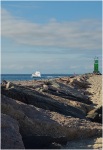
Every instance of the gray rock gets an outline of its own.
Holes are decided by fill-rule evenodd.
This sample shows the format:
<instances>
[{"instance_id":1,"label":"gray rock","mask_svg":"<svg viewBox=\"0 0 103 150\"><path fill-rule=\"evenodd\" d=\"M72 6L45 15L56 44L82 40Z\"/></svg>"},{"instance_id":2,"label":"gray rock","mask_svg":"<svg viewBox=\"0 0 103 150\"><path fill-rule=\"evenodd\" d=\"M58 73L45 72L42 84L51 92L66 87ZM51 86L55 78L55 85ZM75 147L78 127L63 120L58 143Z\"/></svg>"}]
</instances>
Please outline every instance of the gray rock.
<instances>
[{"instance_id":1,"label":"gray rock","mask_svg":"<svg viewBox=\"0 0 103 150\"><path fill-rule=\"evenodd\" d=\"M45 85L44 83L43 87L42 91L43 89L43 92L48 91L48 85Z\"/></svg>"},{"instance_id":2,"label":"gray rock","mask_svg":"<svg viewBox=\"0 0 103 150\"><path fill-rule=\"evenodd\" d=\"M3 88L1 91L1 93L7 96L25 103L28 104L34 105L34 106L48 110L57 112L64 115L69 116L80 118L84 119L85 117L85 113L81 110L80 109L73 106L68 105L61 102L59 102L54 99L47 97L49 96L43 95L43 94L36 91L32 90L28 88L23 87L15 85L14 84L14 88L6 89ZM54 87L53 88L54 90Z\"/></svg>"},{"instance_id":3,"label":"gray rock","mask_svg":"<svg viewBox=\"0 0 103 150\"><path fill-rule=\"evenodd\" d=\"M59 138L63 138L62 140L66 138L67 139L69 140L81 138L86 138L91 137L97 135L97 136L101 136L102 134L101 124L96 123L77 118L67 117L58 113L54 112L47 111L33 106L34 105L28 105L23 103L19 101L16 101L12 99L2 96L1 99L2 103L1 107L2 112L10 116L19 122L20 132L23 137L34 136L38 136L36 135L43 136L50 136L50 137L58 139L58 143L60 143L61 139Z\"/></svg>"},{"instance_id":4,"label":"gray rock","mask_svg":"<svg viewBox=\"0 0 103 150\"><path fill-rule=\"evenodd\" d=\"M80 79L74 79L71 83L71 85L75 86L79 88L85 89L89 87L89 83L83 79L83 81L80 77Z\"/></svg>"},{"instance_id":5,"label":"gray rock","mask_svg":"<svg viewBox=\"0 0 103 150\"><path fill-rule=\"evenodd\" d=\"M25 149L23 144L21 134L20 136L18 122L9 116L4 114L1 114L1 148L4 149Z\"/></svg>"},{"instance_id":6,"label":"gray rock","mask_svg":"<svg viewBox=\"0 0 103 150\"><path fill-rule=\"evenodd\" d=\"M78 92L78 90L76 89L74 89L65 85L62 83L61 84L61 88L58 89L50 85L48 87L48 93L53 94L51 95L59 96L63 98L70 99L74 101L81 102L87 104L92 104L92 101L89 100L91 99L87 98L89 97L83 94L80 94L83 92Z\"/></svg>"}]
</instances>

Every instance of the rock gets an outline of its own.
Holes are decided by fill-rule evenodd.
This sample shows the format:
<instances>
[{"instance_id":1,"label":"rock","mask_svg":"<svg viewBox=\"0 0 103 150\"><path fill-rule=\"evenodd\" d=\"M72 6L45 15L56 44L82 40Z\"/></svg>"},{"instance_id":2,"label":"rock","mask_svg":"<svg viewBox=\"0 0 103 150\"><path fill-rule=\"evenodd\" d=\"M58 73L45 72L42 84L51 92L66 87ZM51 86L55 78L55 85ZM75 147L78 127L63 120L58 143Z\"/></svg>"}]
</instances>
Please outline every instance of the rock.
<instances>
[{"instance_id":1,"label":"rock","mask_svg":"<svg viewBox=\"0 0 103 150\"><path fill-rule=\"evenodd\" d=\"M1 91L1 93L7 96L20 101L25 103L28 104L34 105L34 106L48 110L57 112L64 115L69 116L80 118L84 119L85 117L85 113L81 110L80 109L73 106L70 106L61 102L59 102L54 99L47 97L49 96L43 95L43 94L36 91L31 90L31 89L15 85L14 84L14 88L6 89L3 88Z\"/></svg>"},{"instance_id":2,"label":"rock","mask_svg":"<svg viewBox=\"0 0 103 150\"><path fill-rule=\"evenodd\" d=\"M55 82L52 82L52 87L57 88L57 89L60 88L59 82L58 84L55 80Z\"/></svg>"},{"instance_id":3,"label":"rock","mask_svg":"<svg viewBox=\"0 0 103 150\"><path fill-rule=\"evenodd\" d=\"M55 92L59 90L54 86L52 85L48 85L48 90L52 91ZM49 92L50 91L48 91L48 92Z\"/></svg>"},{"instance_id":4,"label":"rock","mask_svg":"<svg viewBox=\"0 0 103 150\"><path fill-rule=\"evenodd\" d=\"M36 136L24 136L23 139L24 144L26 149L33 149L33 148L37 149L41 149L48 148L48 147L51 143L52 141L51 137L47 136L38 136L34 135Z\"/></svg>"},{"instance_id":5,"label":"rock","mask_svg":"<svg viewBox=\"0 0 103 150\"><path fill-rule=\"evenodd\" d=\"M35 107L32 105L28 105L23 103L19 101L16 101L7 97L2 95L1 100L2 103L1 108L2 113L4 113L10 116L19 122L19 124L20 132L23 138L31 136L31 137L40 136L48 136L52 138L53 140L51 141L61 144L61 141L64 142L68 140L77 139L83 137L81 138L86 138L94 136L100 136L102 135L102 131L101 124L88 121L83 119L68 117L65 116L55 112L52 112Z\"/></svg>"},{"instance_id":6,"label":"rock","mask_svg":"<svg viewBox=\"0 0 103 150\"><path fill-rule=\"evenodd\" d=\"M6 89L13 88L14 86L14 84L10 82L7 82L6 87Z\"/></svg>"},{"instance_id":7,"label":"rock","mask_svg":"<svg viewBox=\"0 0 103 150\"><path fill-rule=\"evenodd\" d=\"M86 116L88 112L94 109L94 106L89 105L81 102L75 101L71 99L64 98L59 96L52 95L46 92L45 91L45 95L50 97L51 98L55 99L56 101L61 102L65 105L73 106L74 107L80 109ZM59 93L58 90L57 92Z\"/></svg>"},{"instance_id":8,"label":"rock","mask_svg":"<svg viewBox=\"0 0 103 150\"><path fill-rule=\"evenodd\" d=\"M1 148L4 149L24 149L24 145L22 141L22 138L19 132L19 129L18 122L9 116L4 114L1 114Z\"/></svg>"},{"instance_id":9,"label":"rock","mask_svg":"<svg viewBox=\"0 0 103 150\"><path fill-rule=\"evenodd\" d=\"M71 85L71 81L75 80L77 77L66 79L65 77L64 81L59 79L55 80L50 80L49 83L45 84L45 81L39 81L41 82L36 81L31 84L31 82L28 83L24 82L20 85L16 84L9 85L12 83L1 85L1 93L5 95L1 95L1 111L16 120L17 120L19 126L19 130L22 137L25 148L30 148L34 149L42 148L46 149L51 148L60 148L62 144L66 144L68 140L73 140L78 139L78 140L92 137L97 136L97 137L102 136L101 123L91 122L90 118L85 117L87 112L94 108L88 105L90 101L86 95L89 94L84 91L86 87L82 90L81 82L85 83L87 78L84 75L84 78L78 78L77 80L80 86L74 84L74 86ZM100 118L102 117L101 110L102 109L98 109L93 113ZM85 95L81 94L85 92ZM70 81L67 83L68 79ZM44 87L44 92L43 90Z\"/></svg>"},{"instance_id":10,"label":"rock","mask_svg":"<svg viewBox=\"0 0 103 150\"><path fill-rule=\"evenodd\" d=\"M60 146L62 145L54 142L53 143L49 145L48 149L61 149L62 147Z\"/></svg>"},{"instance_id":11,"label":"rock","mask_svg":"<svg viewBox=\"0 0 103 150\"><path fill-rule=\"evenodd\" d=\"M44 85L52 85L52 81L48 80L47 79L44 83L46 84Z\"/></svg>"},{"instance_id":12,"label":"rock","mask_svg":"<svg viewBox=\"0 0 103 150\"><path fill-rule=\"evenodd\" d=\"M100 107L94 109L89 112L88 111L87 118L94 122L102 123L102 106L98 106Z\"/></svg>"},{"instance_id":13,"label":"rock","mask_svg":"<svg viewBox=\"0 0 103 150\"><path fill-rule=\"evenodd\" d=\"M50 81L45 81L45 84L50 86L50 85L55 88L59 88L60 87L58 83L54 80L48 80Z\"/></svg>"},{"instance_id":14,"label":"rock","mask_svg":"<svg viewBox=\"0 0 103 150\"><path fill-rule=\"evenodd\" d=\"M42 91L45 92L48 90L48 86L44 84L43 87Z\"/></svg>"},{"instance_id":15,"label":"rock","mask_svg":"<svg viewBox=\"0 0 103 150\"><path fill-rule=\"evenodd\" d=\"M98 113L98 114L102 114L102 108L103 110L102 106L98 106L94 111Z\"/></svg>"},{"instance_id":16,"label":"rock","mask_svg":"<svg viewBox=\"0 0 103 150\"><path fill-rule=\"evenodd\" d=\"M6 85L7 83L7 81L6 80L2 80L2 83L0 84L4 85L2 84Z\"/></svg>"},{"instance_id":17,"label":"rock","mask_svg":"<svg viewBox=\"0 0 103 150\"><path fill-rule=\"evenodd\" d=\"M70 76L70 78L74 78L74 76Z\"/></svg>"},{"instance_id":18,"label":"rock","mask_svg":"<svg viewBox=\"0 0 103 150\"><path fill-rule=\"evenodd\" d=\"M76 88L71 87L68 85L66 85L62 83L52 80L54 81L50 80L52 81L49 81L48 82L50 82L50 84L45 86L45 84L43 89L43 84L44 83L47 81L46 81L42 83L40 82L41 83L36 83L35 87L34 85L30 86L30 82L28 86L27 86L25 82L25 85L26 87L18 85L15 85L14 83L14 88L13 86L12 91L10 88L7 92L7 89L2 87L1 85L1 87L2 91L1 89L2 94L4 94L10 97L11 95L12 97L10 98L18 99L17 96L15 98L16 93L19 92L18 97L21 95L23 96L21 96L22 98L22 102L25 98L24 99L25 95L29 95L30 92L30 95L36 94L40 95L41 94L40 93L36 93L35 91L35 89L37 89L36 91L40 92L43 93L41 92L46 92L51 94L54 95L69 99L73 99L71 100L76 101L88 104L92 104L92 103L87 95L81 94L84 93ZM43 94L41 95L42 96L43 96ZM24 97L23 95L24 93ZM27 97L26 99L28 99ZM23 84L24 86L24 83ZM44 88L44 91L43 90Z\"/></svg>"},{"instance_id":19,"label":"rock","mask_svg":"<svg viewBox=\"0 0 103 150\"><path fill-rule=\"evenodd\" d=\"M59 143L63 144L66 144L67 142L67 138L64 143L64 139L63 142L61 138L54 138L50 136L42 136L38 135L40 136L34 135L36 136L27 136L23 137L23 141L26 149L33 149L35 146L35 149L44 149L59 148L60 150L61 146L61 145ZM55 142L60 142L58 143Z\"/></svg>"},{"instance_id":20,"label":"rock","mask_svg":"<svg viewBox=\"0 0 103 150\"><path fill-rule=\"evenodd\" d=\"M89 83L87 81L83 81L82 79L82 81L78 79L74 79L71 83L71 85L75 86L79 88L85 89L89 87Z\"/></svg>"},{"instance_id":21,"label":"rock","mask_svg":"<svg viewBox=\"0 0 103 150\"><path fill-rule=\"evenodd\" d=\"M91 106L86 104L89 103L90 105L91 101L87 99L86 95L82 95L80 91L77 91L77 89L74 89L65 85L61 83L57 83L60 81L58 80L55 82L60 86L58 89L54 87L51 85L46 85L41 82L37 83L32 82L30 83L22 82L22 84L26 86L26 87L13 84L12 89L1 88L1 93L8 96L9 97L19 100L28 104L31 104L44 109L52 110L58 112L62 114L69 115L73 115L69 113L67 113L67 109L71 109L71 107L74 112L74 108L77 114L78 109L79 110L78 114L78 118L80 113L86 115L87 112L91 110ZM60 99L64 99L63 101L59 101ZM66 105L68 105L68 108L66 109ZM54 95L52 99L51 96L51 95ZM58 99L57 101L57 97L58 95ZM68 79L69 78L65 79L68 80ZM77 110L76 110L75 108L77 108ZM68 101L67 103L65 102ZM70 101L70 106L69 104ZM35 90L36 88L36 92ZM49 93L49 97L48 95ZM55 99L54 97L55 95ZM60 105L61 103L61 107ZM63 108L64 106L65 108ZM54 81L53 82L54 84Z\"/></svg>"},{"instance_id":22,"label":"rock","mask_svg":"<svg viewBox=\"0 0 103 150\"><path fill-rule=\"evenodd\" d=\"M7 81L6 80L2 80L1 85L2 89L6 87Z\"/></svg>"},{"instance_id":23,"label":"rock","mask_svg":"<svg viewBox=\"0 0 103 150\"><path fill-rule=\"evenodd\" d=\"M71 104L73 106L80 109L81 110L85 113L86 116L88 112L94 109L94 107L90 105L88 105L84 103L70 100L69 102L69 106ZM65 103L68 101L65 99L66 102Z\"/></svg>"},{"instance_id":24,"label":"rock","mask_svg":"<svg viewBox=\"0 0 103 150\"><path fill-rule=\"evenodd\" d=\"M57 88L52 85L48 85L48 90L46 92L53 95L68 99L72 99L70 100L81 102L87 104L92 104L92 103L89 98L86 94L84 96L84 92L79 90L76 88L74 88L64 84L65 83L57 83L59 84L59 88Z\"/></svg>"},{"instance_id":25,"label":"rock","mask_svg":"<svg viewBox=\"0 0 103 150\"><path fill-rule=\"evenodd\" d=\"M66 145L62 146L61 149L80 149L78 150L82 149L83 150L83 149L87 150L87 149L91 150L95 149L95 150L99 149L97 150L102 150L102 148L103 144L102 146L103 142L102 144L103 138L93 137L90 138L86 139L82 139L82 138L78 140L76 140L68 141Z\"/></svg>"}]
</instances>

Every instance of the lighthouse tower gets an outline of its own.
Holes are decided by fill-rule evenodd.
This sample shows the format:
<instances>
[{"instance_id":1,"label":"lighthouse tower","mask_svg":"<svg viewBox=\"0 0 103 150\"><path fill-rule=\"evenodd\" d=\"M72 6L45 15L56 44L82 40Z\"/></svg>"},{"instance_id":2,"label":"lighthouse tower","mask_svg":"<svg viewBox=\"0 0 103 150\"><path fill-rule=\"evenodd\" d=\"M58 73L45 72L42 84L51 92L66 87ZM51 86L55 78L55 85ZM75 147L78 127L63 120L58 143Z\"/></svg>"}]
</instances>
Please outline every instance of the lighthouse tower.
<instances>
[{"instance_id":1,"label":"lighthouse tower","mask_svg":"<svg viewBox=\"0 0 103 150\"><path fill-rule=\"evenodd\" d=\"M98 74L99 72L98 68L99 70L99 62L98 57L95 57L94 60L94 69L93 73Z\"/></svg>"}]
</instances>

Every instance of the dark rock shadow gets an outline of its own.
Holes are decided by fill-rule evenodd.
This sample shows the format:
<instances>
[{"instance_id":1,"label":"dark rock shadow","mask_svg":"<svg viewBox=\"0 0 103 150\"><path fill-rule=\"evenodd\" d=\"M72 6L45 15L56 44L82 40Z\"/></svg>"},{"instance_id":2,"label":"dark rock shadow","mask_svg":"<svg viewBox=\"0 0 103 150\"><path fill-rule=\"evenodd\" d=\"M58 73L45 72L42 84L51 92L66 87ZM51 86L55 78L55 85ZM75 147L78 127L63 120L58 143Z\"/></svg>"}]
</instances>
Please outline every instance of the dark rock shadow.
<instances>
[{"instance_id":1,"label":"dark rock shadow","mask_svg":"<svg viewBox=\"0 0 103 150\"><path fill-rule=\"evenodd\" d=\"M23 142L26 149L60 149L61 147L61 145L65 145L67 142L67 138L63 137L59 138L55 138L48 136L35 136L37 135L34 136L22 137Z\"/></svg>"}]
</instances>

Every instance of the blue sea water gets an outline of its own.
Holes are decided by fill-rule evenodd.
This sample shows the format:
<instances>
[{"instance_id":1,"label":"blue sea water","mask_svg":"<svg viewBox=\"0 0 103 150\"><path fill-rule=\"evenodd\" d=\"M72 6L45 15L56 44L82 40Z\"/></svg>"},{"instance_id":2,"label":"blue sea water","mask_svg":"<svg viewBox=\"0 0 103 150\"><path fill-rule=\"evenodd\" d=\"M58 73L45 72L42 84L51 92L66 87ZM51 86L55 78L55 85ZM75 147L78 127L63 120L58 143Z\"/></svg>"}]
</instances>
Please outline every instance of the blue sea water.
<instances>
[{"instance_id":1,"label":"blue sea water","mask_svg":"<svg viewBox=\"0 0 103 150\"><path fill-rule=\"evenodd\" d=\"M40 78L33 78L32 79L31 74L1 74L1 82L2 80L13 81L18 81L31 80L35 80L33 79L37 80L46 79L51 79L61 77L68 77L74 75L72 74L42 74Z\"/></svg>"}]
</instances>

